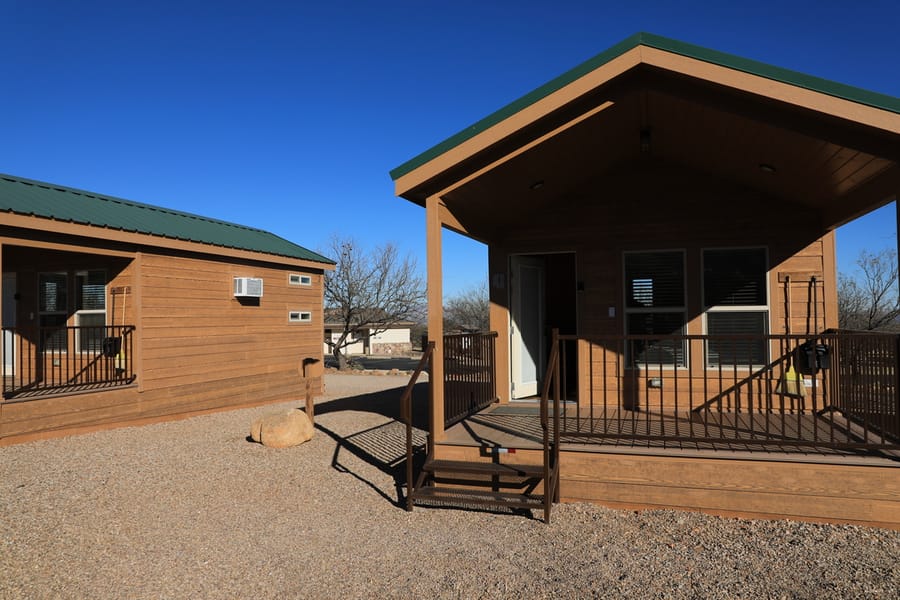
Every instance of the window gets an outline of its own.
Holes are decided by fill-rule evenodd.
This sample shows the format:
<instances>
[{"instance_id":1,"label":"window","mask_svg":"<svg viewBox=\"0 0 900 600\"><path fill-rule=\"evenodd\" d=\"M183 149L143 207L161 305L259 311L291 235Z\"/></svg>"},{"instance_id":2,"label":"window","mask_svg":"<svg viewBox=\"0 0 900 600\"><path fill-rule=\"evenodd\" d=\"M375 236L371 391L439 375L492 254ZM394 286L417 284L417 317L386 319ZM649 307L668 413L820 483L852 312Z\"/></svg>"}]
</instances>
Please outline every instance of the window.
<instances>
[{"instance_id":1,"label":"window","mask_svg":"<svg viewBox=\"0 0 900 600\"><path fill-rule=\"evenodd\" d=\"M627 335L652 335L671 336L684 334L686 319L684 251L625 252L624 267L626 287L625 315ZM629 359L633 365L655 365L686 366L686 344L684 340L671 340L634 340L629 350Z\"/></svg>"},{"instance_id":2,"label":"window","mask_svg":"<svg viewBox=\"0 0 900 600\"><path fill-rule=\"evenodd\" d=\"M289 284L293 285L312 286L312 280L311 276L307 275L295 274L289 274Z\"/></svg>"},{"instance_id":3,"label":"window","mask_svg":"<svg viewBox=\"0 0 900 600\"><path fill-rule=\"evenodd\" d=\"M709 340L707 346L707 367L732 366L748 367L762 365L768 362L767 344L764 335L768 333L767 268L766 250L762 248L742 248L738 249L709 249L703 251L703 294L707 333L712 336L725 335L760 335L759 339Z\"/></svg>"},{"instance_id":4,"label":"window","mask_svg":"<svg viewBox=\"0 0 900 600\"><path fill-rule=\"evenodd\" d=\"M311 322L312 320L311 312L307 311L289 311L289 322Z\"/></svg>"},{"instance_id":5,"label":"window","mask_svg":"<svg viewBox=\"0 0 900 600\"><path fill-rule=\"evenodd\" d=\"M106 336L106 273L101 270L92 270L88 271L80 271L75 274L75 325L79 327L76 338L76 350L83 352L100 352L102 347L102 341Z\"/></svg>"},{"instance_id":6,"label":"window","mask_svg":"<svg viewBox=\"0 0 900 600\"><path fill-rule=\"evenodd\" d=\"M41 349L45 351L67 351L67 333L65 328L67 323L68 309L68 281L66 273L39 273L39 325L41 332Z\"/></svg>"},{"instance_id":7,"label":"window","mask_svg":"<svg viewBox=\"0 0 900 600\"><path fill-rule=\"evenodd\" d=\"M74 302L69 302L69 273L39 273L39 325L41 329L42 351L69 351L69 339L67 327L70 309L74 309L74 325L79 328L75 333L75 351L99 351L105 334L106 314L105 304L106 296L106 276L104 270L89 270L74 273Z\"/></svg>"}]
</instances>

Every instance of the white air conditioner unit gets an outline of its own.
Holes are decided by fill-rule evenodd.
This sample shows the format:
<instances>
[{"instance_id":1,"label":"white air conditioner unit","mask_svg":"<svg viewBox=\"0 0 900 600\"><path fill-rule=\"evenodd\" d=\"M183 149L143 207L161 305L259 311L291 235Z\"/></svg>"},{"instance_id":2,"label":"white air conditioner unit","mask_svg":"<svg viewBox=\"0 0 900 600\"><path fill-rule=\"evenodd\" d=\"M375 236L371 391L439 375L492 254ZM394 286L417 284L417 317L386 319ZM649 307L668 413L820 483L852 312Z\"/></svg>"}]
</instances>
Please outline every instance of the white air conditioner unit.
<instances>
[{"instance_id":1,"label":"white air conditioner unit","mask_svg":"<svg viewBox=\"0 0 900 600\"><path fill-rule=\"evenodd\" d=\"M254 297L258 298L263 296L263 278L238 277L234 277L234 297Z\"/></svg>"}]
</instances>

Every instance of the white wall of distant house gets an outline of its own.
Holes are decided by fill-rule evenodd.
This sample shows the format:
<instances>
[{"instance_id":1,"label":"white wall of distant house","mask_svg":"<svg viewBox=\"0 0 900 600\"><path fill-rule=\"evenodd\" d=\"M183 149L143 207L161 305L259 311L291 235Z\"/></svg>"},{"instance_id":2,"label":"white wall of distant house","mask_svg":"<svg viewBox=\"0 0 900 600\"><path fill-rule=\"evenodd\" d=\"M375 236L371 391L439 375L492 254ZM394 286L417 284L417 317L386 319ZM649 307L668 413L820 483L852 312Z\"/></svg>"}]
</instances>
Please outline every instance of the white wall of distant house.
<instances>
[{"instance_id":1,"label":"white wall of distant house","mask_svg":"<svg viewBox=\"0 0 900 600\"><path fill-rule=\"evenodd\" d=\"M410 343L410 328L401 328L389 329L370 336L370 343L376 344L391 343Z\"/></svg>"},{"instance_id":2,"label":"white wall of distant house","mask_svg":"<svg viewBox=\"0 0 900 600\"><path fill-rule=\"evenodd\" d=\"M411 330L407 327L402 327L385 330L373 335L371 329L366 332L369 334L369 349L377 352L377 346L384 344L411 344ZM361 338L353 340L343 351L344 355L365 354L365 349L364 340ZM332 331L330 335L332 341L336 342L340 337L340 332L336 331ZM325 354L331 354L331 350L326 342L323 347Z\"/></svg>"},{"instance_id":3,"label":"white wall of distant house","mask_svg":"<svg viewBox=\"0 0 900 600\"><path fill-rule=\"evenodd\" d=\"M352 342L342 350L342 354L360 354L364 353L364 344L362 339L359 339ZM340 339L340 332L332 332L330 337L331 341L336 342ZM324 351L326 355L330 355L332 351L327 343L323 343Z\"/></svg>"}]
</instances>

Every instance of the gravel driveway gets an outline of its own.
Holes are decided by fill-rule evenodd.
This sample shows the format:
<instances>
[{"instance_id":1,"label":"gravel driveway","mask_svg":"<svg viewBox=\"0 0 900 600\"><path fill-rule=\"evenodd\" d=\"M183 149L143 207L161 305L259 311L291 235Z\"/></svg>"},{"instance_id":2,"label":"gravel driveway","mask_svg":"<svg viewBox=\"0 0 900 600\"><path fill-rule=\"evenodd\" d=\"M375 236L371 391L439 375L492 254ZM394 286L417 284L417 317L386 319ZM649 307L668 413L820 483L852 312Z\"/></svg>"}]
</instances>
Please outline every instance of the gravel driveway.
<instances>
[{"instance_id":1,"label":"gravel driveway","mask_svg":"<svg viewBox=\"0 0 900 600\"><path fill-rule=\"evenodd\" d=\"M900 532L855 527L728 519L670 511L619 511L586 504L563 504L554 509L552 526L526 516L420 507L410 514L398 507L397 473L403 451L402 428L392 419L405 377L327 375L328 396L317 403L317 435L309 443L286 450L269 449L247 441L250 421L276 407L247 409L138 428L129 428L0 448L0 598L583 598L606 597L657 598L897 598L900 587Z\"/></svg>"}]
</instances>

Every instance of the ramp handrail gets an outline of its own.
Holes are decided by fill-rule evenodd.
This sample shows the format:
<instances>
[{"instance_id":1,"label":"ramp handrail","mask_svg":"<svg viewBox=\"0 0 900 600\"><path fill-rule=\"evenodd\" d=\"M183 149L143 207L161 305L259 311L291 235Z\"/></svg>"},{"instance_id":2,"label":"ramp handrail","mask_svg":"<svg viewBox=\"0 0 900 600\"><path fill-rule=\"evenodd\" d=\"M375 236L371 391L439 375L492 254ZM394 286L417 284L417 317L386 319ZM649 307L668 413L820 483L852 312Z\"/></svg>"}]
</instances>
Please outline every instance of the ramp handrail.
<instances>
[{"instance_id":1,"label":"ramp handrail","mask_svg":"<svg viewBox=\"0 0 900 600\"><path fill-rule=\"evenodd\" d=\"M552 344L546 373L543 382L540 405L540 415L543 439L543 451L545 515L549 515L550 505L553 501L558 501L559 488L558 473L560 428L559 424L560 412L560 371L559 332L555 328L552 332ZM550 441L549 402L551 386L553 391L553 427L552 447Z\"/></svg>"},{"instance_id":2,"label":"ramp handrail","mask_svg":"<svg viewBox=\"0 0 900 600\"><path fill-rule=\"evenodd\" d=\"M412 393L419 376L427 365L429 374L433 373L432 366L433 354L435 343L430 340L424 349L423 354L400 399L400 415L406 429L406 463L407 487L406 498L408 511L412 511L413 479L413 444ZM430 452L431 442L431 433L428 433L427 448ZM434 382L429 382L433 389Z\"/></svg>"}]
</instances>

